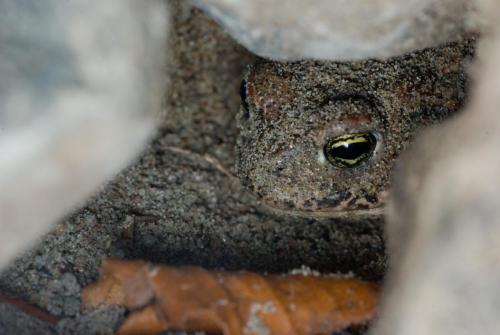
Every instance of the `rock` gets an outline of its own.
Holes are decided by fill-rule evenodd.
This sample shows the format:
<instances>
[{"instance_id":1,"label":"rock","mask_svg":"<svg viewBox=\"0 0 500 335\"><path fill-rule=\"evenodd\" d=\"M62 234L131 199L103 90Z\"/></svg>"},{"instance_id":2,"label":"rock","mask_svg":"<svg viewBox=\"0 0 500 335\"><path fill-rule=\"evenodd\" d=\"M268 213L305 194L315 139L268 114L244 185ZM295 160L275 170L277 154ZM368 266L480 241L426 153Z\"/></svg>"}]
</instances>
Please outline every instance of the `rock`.
<instances>
[{"instance_id":1,"label":"rock","mask_svg":"<svg viewBox=\"0 0 500 335\"><path fill-rule=\"evenodd\" d=\"M476 86L473 90L466 108L457 118L439 128L433 129L423 134L401 162L397 174L389 218L388 233L392 270L388 277L385 305L381 312L383 316L373 334L395 335L450 334L460 335L481 334L497 334L500 327L500 266L500 194L498 186L500 182L500 115L497 110L500 103L500 86L498 62L500 58L500 25L493 28L493 34L483 37L478 50L479 61L474 72ZM492 7L488 13L499 13L500 3L491 0Z\"/></svg>"},{"instance_id":2,"label":"rock","mask_svg":"<svg viewBox=\"0 0 500 335\"><path fill-rule=\"evenodd\" d=\"M0 211L2 215L0 243L0 267L49 229L50 225L70 211L131 160L143 146L153 131L155 111L159 110L160 95L163 91L160 68L163 61L167 29L166 9L161 1L136 2L132 0L90 1L77 0L68 2L27 0L22 2L0 1L0 153Z\"/></svg>"},{"instance_id":3,"label":"rock","mask_svg":"<svg viewBox=\"0 0 500 335\"><path fill-rule=\"evenodd\" d=\"M257 0L253 1L237 0L196 0L195 3L214 17L242 44L255 53L263 57L282 60L294 60L305 58L344 60L371 58L384 58L461 38L465 32L480 29L481 20L475 7L475 2L464 0L388 0L366 1L320 0L314 2L298 0Z\"/></svg>"}]
</instances>

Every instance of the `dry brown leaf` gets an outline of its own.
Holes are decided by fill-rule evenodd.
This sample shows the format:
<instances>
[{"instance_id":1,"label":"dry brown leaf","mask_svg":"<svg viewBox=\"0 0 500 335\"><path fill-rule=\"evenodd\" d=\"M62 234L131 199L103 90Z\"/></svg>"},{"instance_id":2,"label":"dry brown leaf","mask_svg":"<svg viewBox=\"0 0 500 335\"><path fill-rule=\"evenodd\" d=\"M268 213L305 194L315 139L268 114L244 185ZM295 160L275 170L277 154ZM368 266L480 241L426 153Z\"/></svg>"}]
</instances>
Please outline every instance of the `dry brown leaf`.
<instances>
[{"instance_id":1,"label":"dry brown leaf","mask_svg":"<svg viewBox=\"0 0 500 335\"><path fill-rule=\"evenodd\" d=\"M375 316L378 298L378 286L352 278L329 276L309 276L300 274L286 275L261 275L249 272L240 272L208 271L198 267L182 267L154 266L142 261L104 260L101 269L101 279L96 283L84 289L82 293L82 308L95 308L100 305L118 304L126 307L132 312L118 331L120 335L143 334L155 334L167 330L192 331L204 331L208 333L231 335L302 335L327 334L370 321Z\"/></svg>"}]
</instances>

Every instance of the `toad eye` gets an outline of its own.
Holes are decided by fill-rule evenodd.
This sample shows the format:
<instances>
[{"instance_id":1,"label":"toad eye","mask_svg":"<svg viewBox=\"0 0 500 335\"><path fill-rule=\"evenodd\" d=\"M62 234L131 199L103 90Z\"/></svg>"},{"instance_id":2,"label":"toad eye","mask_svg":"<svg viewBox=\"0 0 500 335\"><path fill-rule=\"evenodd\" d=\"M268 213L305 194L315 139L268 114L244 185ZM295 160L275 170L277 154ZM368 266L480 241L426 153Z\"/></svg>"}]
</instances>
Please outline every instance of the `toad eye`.
<instances>
[{"instance_id":1,"label":"toad eye","mask_svg":"<svg viewBox=\"0 0 500 335\"><path fill-rule=\"evenodd\" d=\"M373 154L377 143L376 137L370 133L356 133L354 134L346 134L338 136L328 141L324 147L324 154L327 160L333 165L340 168L351 168L370 158Z\"/></svg>"}]
</instances>

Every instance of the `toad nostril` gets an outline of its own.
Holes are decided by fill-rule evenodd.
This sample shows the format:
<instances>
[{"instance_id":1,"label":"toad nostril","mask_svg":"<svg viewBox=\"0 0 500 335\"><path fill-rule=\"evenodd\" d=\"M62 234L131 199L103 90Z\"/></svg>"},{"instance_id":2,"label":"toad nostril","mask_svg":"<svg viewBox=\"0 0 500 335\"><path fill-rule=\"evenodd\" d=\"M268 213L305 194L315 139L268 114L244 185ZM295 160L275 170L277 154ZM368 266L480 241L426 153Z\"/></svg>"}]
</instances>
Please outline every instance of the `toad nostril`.
<instances>
[{"instance_id":1,"label":"toad nostril","mask_svg":"<svg viewBox=\"0 0 500 335\"><path fill-rule=\"evenodd\" d=\"M352 134L345 134L333 138L326 143L324 147L324 154L327 160L333 165L340 168L351 168L357 166L364 161L372 157L376 147L377 141L376 137L371 133L354 133Z\"/></svg>"}]
</instances>

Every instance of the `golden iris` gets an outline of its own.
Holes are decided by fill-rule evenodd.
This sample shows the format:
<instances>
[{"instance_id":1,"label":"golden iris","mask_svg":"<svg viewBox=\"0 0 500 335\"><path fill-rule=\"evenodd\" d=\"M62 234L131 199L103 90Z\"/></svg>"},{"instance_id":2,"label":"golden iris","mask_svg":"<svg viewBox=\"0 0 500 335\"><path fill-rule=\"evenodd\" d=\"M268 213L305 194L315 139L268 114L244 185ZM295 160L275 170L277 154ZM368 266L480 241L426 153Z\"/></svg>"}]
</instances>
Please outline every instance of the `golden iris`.
<instances>
[{"instance_id":1,"label":"golden iris","mask_svg":"<svg viewBox=\"0 0 500 335\"><path fill-rule=\"evenodd\" d=\"M335 137L327 142L324 148L324 154L328 161L334 166L342 168L350 168L355 167L372 156L376 146L376 139L374 135L370 133L356 133L352 134L346 134Z\"/></svg>"}]
</instances>

